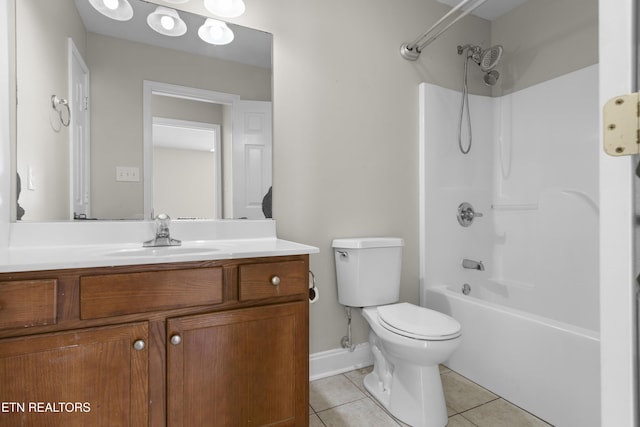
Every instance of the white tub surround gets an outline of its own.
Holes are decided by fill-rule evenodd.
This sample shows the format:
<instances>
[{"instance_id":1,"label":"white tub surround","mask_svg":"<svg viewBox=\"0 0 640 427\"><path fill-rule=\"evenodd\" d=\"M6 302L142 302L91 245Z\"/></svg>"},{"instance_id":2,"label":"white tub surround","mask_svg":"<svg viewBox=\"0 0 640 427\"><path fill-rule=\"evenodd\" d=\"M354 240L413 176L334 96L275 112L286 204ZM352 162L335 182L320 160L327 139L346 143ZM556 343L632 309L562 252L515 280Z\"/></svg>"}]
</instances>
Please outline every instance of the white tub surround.
<instances>
[{"instance_id":1,"label":"white tub surround","mask_svg":"<svg viewBox=\"0 0 640 427\"><path fill-rule=\"evenodd\" d=\"M0 272L7 272L128 265L277 256L318 253L318 248L276 238L275 221L224 220L220 221L173 221L170 228L172 237L182 241L182 245L177 247L143 248L142 243L155 235L155 223L150 221L134 221L35 223L11 223L10 246L0 248Z\"/></svg>"},{"instance_id":2,"label":"white tub surround","mask_svg":"<svg viewBox=\"0 0 640 427\"><path fill-rule=\"evenodd\" d=\"M598 122L598 64L582 69L498 98L469 95L474 144L467 156L460 153L457 138L461 93L424 83L420 88L421 116L421 203L421 301L423 305L449 314L462 324L464 340L449 362L451 368L554 425L595 427L600 425L599 253ZM466 201L484 216L475 218L469 227L460 226L456 218L458 206ZM483 261L484 271L462 268L462 259ZM462 294L463 286L471 291L468 296Z\"/></svg>"}]
</instances>

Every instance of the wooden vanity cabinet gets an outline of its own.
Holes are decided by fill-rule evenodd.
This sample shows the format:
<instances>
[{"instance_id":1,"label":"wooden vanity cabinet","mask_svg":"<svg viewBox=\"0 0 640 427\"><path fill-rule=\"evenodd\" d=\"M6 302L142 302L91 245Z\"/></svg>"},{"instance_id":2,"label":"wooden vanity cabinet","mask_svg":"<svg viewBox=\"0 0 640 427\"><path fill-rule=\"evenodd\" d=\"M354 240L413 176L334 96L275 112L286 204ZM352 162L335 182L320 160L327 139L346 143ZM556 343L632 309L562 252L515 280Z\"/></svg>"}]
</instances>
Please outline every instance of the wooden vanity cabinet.
<instances>
[{"instance_id":1,"label":"wooden vanity cabinet","mask_svg":"<svg viewBox=\"0 0 640 427\"><path fill-rule=\"evenodd\" d=\"M171 319L166 325L170 344L167 353L168 391L168 425L174 427L205 426L302 426L308 419L308 406L304 399L307 389L297 377L306 370L309 356L301 357L306 349L305 341L306 309L304 301L292 303Z\"/></svg>"},{"instance_id":2,"label":"wooden vanity cabinet","mask_svg":"<svg viewBox=\"0 0 640 427\"><path fill-rule=\"evenodd\" d=\"M1 340L0 347L0 426L139 426L148 424L148 353L144 347L136 349L134 343L146 342L148 331L146 321L127 325L88 329Z\"/></svg>"},{"instance_id":3,"label":"wooden vanity cabinet","mask_svg":"<svg viewBox=\"0 0 640 427\"><path fill-rule=\"evenodd\" d=\"M0 274L0 426L185 426L308 426L308 254L295 256L118 267ZM23 296L33 298L33 305L21 304L20 315L8 315L5 303L18 300L24 284Z\"/></svg>"}]
</instances>

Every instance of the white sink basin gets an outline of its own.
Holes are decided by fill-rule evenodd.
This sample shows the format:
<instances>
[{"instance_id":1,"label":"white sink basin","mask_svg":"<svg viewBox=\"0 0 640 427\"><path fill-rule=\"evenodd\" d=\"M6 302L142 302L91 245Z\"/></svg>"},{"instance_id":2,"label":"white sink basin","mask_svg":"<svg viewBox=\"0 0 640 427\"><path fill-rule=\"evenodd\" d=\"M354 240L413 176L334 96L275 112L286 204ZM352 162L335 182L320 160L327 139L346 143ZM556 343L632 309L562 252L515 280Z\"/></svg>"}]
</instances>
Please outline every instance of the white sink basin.
<instances>
[{"instance_id":1,"label":"white sink basin","mask_svg":"<svg viewBox=\"0 0 640 427\"><path fill-rule=\"evenodd\" d=\"M172 256L205 255L219 251L219 248L207 247L195 247L173 246L166 246L162 247L145 247L121 249L107 253L108 256L129 257L143 257L147 256L166 257Z\"/></svg>"}]
</instances>

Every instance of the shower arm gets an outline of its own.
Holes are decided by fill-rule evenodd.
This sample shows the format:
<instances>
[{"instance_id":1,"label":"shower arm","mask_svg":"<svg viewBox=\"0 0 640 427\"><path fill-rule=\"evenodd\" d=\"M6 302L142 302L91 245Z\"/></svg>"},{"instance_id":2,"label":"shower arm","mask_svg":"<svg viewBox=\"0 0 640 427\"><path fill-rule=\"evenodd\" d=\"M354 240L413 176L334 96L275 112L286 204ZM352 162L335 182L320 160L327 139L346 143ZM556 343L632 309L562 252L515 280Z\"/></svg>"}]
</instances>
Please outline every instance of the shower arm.
<instances>
[{"instance_id":1,"label":"shower arm","mask_svg":"<svg viewBox=\"0 0 640 427\"><path fill-rule=\"evenodd\" d=\"M488 0L478 0L474 2L471 0L463 0L445 15L427 30L410 43L404 43L401 47L401 56L408 60L414 61L418 59L422 50L434 41L441 35L458 21L473 11ZM471 6L467 9L463 11L455 18L442 28L436 31L437 28L469 2L472 2Z\"/></svg>"}]
</instances>

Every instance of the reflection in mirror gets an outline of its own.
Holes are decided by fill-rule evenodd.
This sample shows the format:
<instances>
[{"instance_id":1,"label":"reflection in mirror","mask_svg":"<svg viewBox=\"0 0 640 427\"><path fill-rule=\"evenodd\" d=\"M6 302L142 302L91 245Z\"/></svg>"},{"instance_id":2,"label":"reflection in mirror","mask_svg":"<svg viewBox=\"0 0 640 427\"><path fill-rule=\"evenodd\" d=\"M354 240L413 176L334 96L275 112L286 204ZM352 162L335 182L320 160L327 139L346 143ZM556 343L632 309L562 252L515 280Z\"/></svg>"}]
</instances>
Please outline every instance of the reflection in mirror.
<instances>
[{"instance_id":1,"label":"reflection in mirror","mask_svg":"<svg viewBox=\"0 0 640 427\"><path fill-rule=\"evenodd\" d=\"M152 127L153 149L153 198L153 212L166 213L173 219L206 218L221 218L221 198L222 186L220 152L220 125L208 123L154 117ZM184 191L187 189L198 189L198 191ZM176 169L183 173L175 174Z\"/></svg>"},{"instance_id":2,"label":"reflection in mirror","mask_svg":"<svg viewBox=\"0 0 640 427\"><path fill-rule=\"evenodd\" d=\"M19 100L16 109L16 172L22 187L17 204L24 210L23 221L67 220L76 217L96 219L146 219L167 209L173 218L263 218L262 201L271 188L271 34L228 24L234 33L234 42L225 46L210 45L199 39L197 33L205 17L179 11L188 28L182 37L166 37L147 27L146 18L158 6L138 0L130 0L135 15L129 22L113 21L94 10L86 0L14 0L16 7L16 83ZM191 136L183 136L189 128L188 135L214 133L218 147L204 158L187 149ZM194 95L163 93L163 85L173 88L187 88L189 94L199 91L227 96L223 102L203 99ZM69 127L50 101L53 95L66 100L71 113ZM174 146L154 149L152 136L162 129ZM160 85L149 104L149 115L144 110L146 81ZM257 142L260 138L268 140L266 145ZM155 118L157 132L152 131Z\"/></svg>"},{"instance_id":3,"label":"reflection in mirror","mask_svg":"<svg viewBox=\"0 0 640 427\"><path fill-rule=\"evenodd\" d=\"M151 155L156 153L154 122L161 118L170 118L204 123L221 128L221 152L215 156L215 165L211 173L219 177L224 174L221 181L231 183L223 191L206 195L214 201L205 218L218 218L224 206L224 217L249 218L271 217L263 212L262 201L265 194L265 183L271 182L271 102L243 101L236 95L150 81L144 81L143 108L145 167L145 217L152 217L154 212L166 213L175 218L202 218L193 211L185 211L185 205L172 207L171 212L160 209L157 194L172 191L173 195L163 194L163 201L168 197L194 205L198 204L202 212L203 205L193 200L204 197L204 186L192 179L191 186L181 187L177 185L176 170L183 173L182 183L187 184L185 176L195 174L189 167L181 169L174 162L170 176L161 176ZM186 146L186 140L177 140L172 143L173 149ZM164 188L158 189L155 185L161 181L165 183ZM188 192L191 196L184 195L185 188L197 189ZM168 180L172 180L174 185L169 185Z\"/></svg>"}]
</instances>

